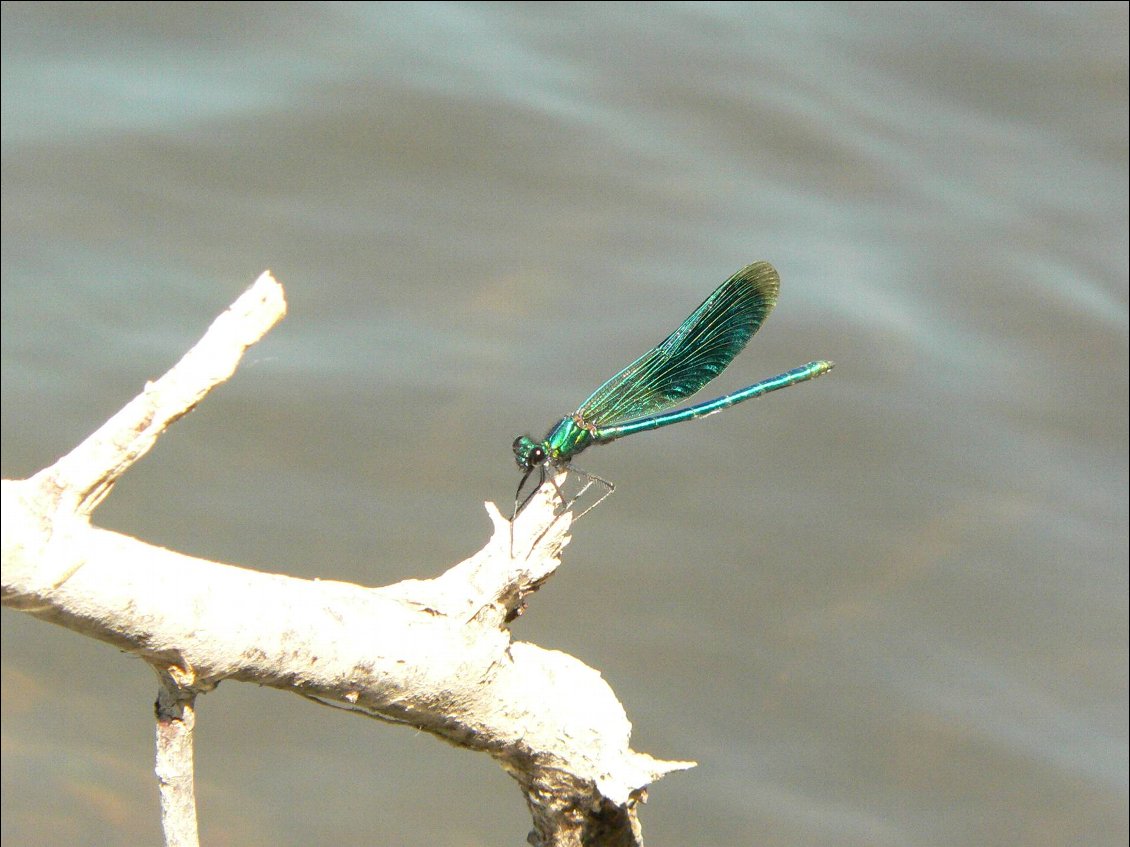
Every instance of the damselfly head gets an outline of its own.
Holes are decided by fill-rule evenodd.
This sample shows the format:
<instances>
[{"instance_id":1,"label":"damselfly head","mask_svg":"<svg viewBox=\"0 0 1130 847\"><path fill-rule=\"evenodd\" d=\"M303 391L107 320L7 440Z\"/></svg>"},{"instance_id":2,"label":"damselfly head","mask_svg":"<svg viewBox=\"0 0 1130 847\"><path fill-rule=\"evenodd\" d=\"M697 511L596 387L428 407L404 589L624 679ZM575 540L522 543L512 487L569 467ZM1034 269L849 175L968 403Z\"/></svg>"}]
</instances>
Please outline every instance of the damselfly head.
<instances>
[{"instance_id":1,"label":"damselfly head","mask_svg":"<svg viewBox=\"0 0 1130 847\"><path fill-rule=\"evenodd\" d=\"M513 443L513 450L516 462L520 470L527 472L546 461L547 455L542 445L526 435L517 437Z\"/></svg>"}]
</instances>

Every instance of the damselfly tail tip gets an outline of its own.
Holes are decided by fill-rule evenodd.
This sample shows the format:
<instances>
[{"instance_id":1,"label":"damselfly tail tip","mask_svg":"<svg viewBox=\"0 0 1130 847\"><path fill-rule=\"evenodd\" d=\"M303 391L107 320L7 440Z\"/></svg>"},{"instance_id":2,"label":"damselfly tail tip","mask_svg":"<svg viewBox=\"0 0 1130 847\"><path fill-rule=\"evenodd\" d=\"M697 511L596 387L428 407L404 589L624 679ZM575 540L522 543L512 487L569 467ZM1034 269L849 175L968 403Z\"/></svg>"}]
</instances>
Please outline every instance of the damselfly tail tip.
<instances>
[{"instance_id":1,"label":"damselfly tail tip","mask_svg":"<svg viewBox=\"0 0 1130 847\"><path fill-rule=\"evenodd\" d=\"M834 368L835 363L827 360L815 360L799 367L790 373L798 376L800 381L805 381L817 378L824 375Z\"/></svg>"}]
</instances>

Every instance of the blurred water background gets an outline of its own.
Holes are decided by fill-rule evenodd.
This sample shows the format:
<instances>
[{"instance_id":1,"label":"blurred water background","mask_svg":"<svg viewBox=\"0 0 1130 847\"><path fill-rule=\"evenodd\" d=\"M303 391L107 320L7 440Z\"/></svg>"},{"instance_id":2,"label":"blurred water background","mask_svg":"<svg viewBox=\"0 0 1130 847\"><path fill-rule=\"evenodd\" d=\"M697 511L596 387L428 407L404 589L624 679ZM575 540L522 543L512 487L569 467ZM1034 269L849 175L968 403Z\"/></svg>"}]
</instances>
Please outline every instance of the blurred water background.
<instances>
[{"instance_id":1,"label":"blurred water background","mask_svg":"<svg viewBox=\"0 0 1130 847\"><path fill-rule=\"evenodd\" d=\"M563 567L515 625L516 637L571 652L603 673L629 710L636 749L701 765L655 784L643 820L650 845L888 847L1120 845L1127 841L1127 4L4 4L2 26L3 476L28 476L71 448L180 356L264 267L285 284L291 311L229 382L166 434L97 512L97 523L185 552L294 575L380 584L436 574L481 546L489 531L482 500L509 504L517 477L509 447L517 433L540 435L604 379L666 334L724 278L755 258L773 261L784 280L777 312L716 387L727 391L818 357L837 361L833 375L704 420L588 451L580 465L618 483L616 495L578 524ZM229 682L200 702L197 766L202 835L206 845L491 845L523 843L529 820L516 785L493 763L418 734L318 708L291 695ZM8 610L3 621L3 842L24 845L157 844L161 838L152 769L152 674L136 659Z\"/></svg>"}]
</instances>

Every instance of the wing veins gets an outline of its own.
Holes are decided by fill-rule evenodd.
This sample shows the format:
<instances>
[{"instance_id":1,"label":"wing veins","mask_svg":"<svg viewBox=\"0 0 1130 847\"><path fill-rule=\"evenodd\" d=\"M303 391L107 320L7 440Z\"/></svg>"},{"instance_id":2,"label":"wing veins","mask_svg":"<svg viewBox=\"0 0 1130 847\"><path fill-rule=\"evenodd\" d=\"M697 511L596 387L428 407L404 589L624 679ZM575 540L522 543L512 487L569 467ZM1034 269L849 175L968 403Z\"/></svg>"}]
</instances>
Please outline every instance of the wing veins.
<instances>
[{"instance_id":1,"label":"wing veins","mask_svg":"<svg viewBox=\"0 0 1130 847\"><path fill-rule=\"evenodd\" d=\"M724 370L762 324L775 303L779 281L775 270L767 263L759 262L742 269L721 285L665 339L603 384L578 408L577 413L589 423L608 426L645 415L659 412L696 393Z\"/></svg>"}]
</instances>

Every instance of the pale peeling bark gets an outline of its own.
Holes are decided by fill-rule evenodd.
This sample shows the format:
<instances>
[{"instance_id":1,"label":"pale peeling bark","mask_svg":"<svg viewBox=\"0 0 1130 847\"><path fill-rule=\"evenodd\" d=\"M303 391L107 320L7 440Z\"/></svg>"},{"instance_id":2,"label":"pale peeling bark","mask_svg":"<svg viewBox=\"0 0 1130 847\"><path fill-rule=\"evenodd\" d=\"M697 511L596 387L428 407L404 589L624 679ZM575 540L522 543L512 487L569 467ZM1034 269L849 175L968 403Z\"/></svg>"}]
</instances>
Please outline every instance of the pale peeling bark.
<instances>
[{"instance_id":1,"label":"pale peeling bark","mask_svg":"<svg viewBox=\"0 0 1130 847\"><path fill-rule=\"evenodd\" d=\"M194 739L196 690L192 687L193 679L185 679L179 668L171 667L165 669L157 668L159 687L155 708L156 720L156 761L155 768L160 796L162 827L167 847L194 847L199 843L197 825L194 784Z\"/></svg>"},{"instance_id":2,"label":"pale peeling bark","mask_svg":"<svg viewBox=\"0 0 1130 847\"><path fill-rule=\"evenodd\" d=\"M651 781L694 763L658 760L629 748L631 726L620 703L599 673L567 654L512 640L508 624L559 564L572 515L555 515L555 488L547 483L512 528L492 503L485 504L495 532L480 552L435 578L372 588L334 581L304 580L191 557L90 525L90 514L125 470L151 448L159 434L232 374L243 353L286 313L281 286L266 272L209 330L202 340L176 365L67 456L30 479L2 481L2 603L146 658L160 679L157 707L158 773L167 844L197 844L192 781L192 741L196 697L228 678L290 690L318 702L430 732L456 745L491 754L522 787L534 821L528 842L535 845L641 845L637 806Z\"/></svg>"}]
</instances>

